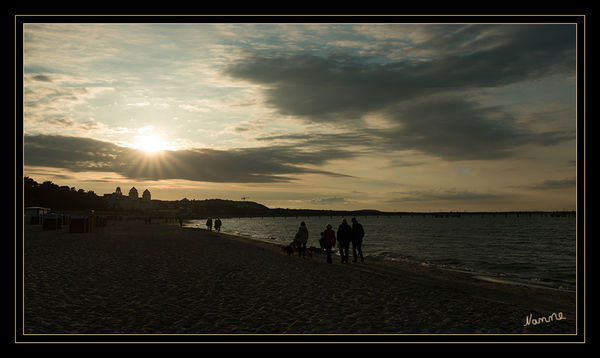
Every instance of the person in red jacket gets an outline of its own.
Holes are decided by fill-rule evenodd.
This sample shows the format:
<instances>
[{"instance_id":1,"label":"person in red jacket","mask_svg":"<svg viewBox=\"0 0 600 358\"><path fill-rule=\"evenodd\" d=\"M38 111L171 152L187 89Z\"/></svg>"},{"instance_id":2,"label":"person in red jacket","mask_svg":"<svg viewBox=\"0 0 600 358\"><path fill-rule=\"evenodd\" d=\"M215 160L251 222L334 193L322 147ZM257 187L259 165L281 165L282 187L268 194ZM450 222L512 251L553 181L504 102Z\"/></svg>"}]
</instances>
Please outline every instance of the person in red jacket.
<instances>
[{"instance_id":1,"label":"person in red jacket","mask_svg":"<svg viewBox=\"0 0 600 358\"><path fill-rule=\"evenodd\" d=\"M332 229L332 226L328 224L325 231L320 235L322 235L324 239L323 241L323 245L326 251L327 257L327 261L328 263L332 263L331 252L332 247L334 247L336 243L335 233Z\"/></svg>"}]
</instances>

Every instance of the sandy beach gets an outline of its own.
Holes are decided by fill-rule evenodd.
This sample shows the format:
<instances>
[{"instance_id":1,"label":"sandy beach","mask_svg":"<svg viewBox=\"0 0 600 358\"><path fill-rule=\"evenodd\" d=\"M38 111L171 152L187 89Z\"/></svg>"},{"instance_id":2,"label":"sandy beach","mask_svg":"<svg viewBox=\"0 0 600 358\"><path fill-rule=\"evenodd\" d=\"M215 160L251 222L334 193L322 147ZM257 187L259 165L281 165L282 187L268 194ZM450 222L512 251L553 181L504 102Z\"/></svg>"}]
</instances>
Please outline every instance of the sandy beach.
<instances>
[{"instance_id":1,"label":"sandy beach","mask_svg":"<svg viewBox=\"0 0 600 358\"><path fill-rule=\"evenodd\" d=\"M342 264L336 255L333 264L327 264L324 256L316 255L309 257L288 256L279 246L229 235L159 223L145 223L141 221L109 221L107 226L90 233L69 233L67 227L58 232L43 231L40 225L27 225L25 229L24 252L24 303L23 322L24 334L175 334L180 335L229 334L290 334L317 335L360 334L393 335L416 334L576 334L576 310L575 293L487 281L467 274L400 262L371 262Z\"/></svg>"}]
</instances>

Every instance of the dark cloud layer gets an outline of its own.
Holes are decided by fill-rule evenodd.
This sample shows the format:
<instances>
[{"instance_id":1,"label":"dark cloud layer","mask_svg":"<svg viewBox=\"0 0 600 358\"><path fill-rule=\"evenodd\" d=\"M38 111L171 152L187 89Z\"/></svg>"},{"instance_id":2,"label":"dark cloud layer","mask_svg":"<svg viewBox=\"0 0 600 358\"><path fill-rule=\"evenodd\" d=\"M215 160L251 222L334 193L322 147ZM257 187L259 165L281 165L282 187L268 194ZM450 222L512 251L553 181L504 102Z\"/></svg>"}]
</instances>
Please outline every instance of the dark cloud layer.
<instances>
[{"instance_id":1,"label":"dark cloud layer","mask_svg":"<svg viewBox=\"0 0 600 358\"><path fill-rule=\"evenodd\" d=\"M370 59L337 54L324 57L301 53L286 55L249 55L227 69L228 74L235 77L270 86L266 92L268 102L282 113L307 117L312 121L326 120L332 116L359 116L387 105L429 94L458 89L504 85L554 73L574 73L575 59L574 54L575 36L574 27L556 25L518 26L495 27L494 35L485 35L491 26L472 26L468 37L463 33L443 38L445 45L452 44L463 51L425 61L398 61L379 64L365 61ZM480 50L472 44L464 48L465 37L479 38L475 43L480 46L484 42L494 42ZM439 47L438 41L434 40L420 46Z\"/></svg>"},{"instance_id":2,"label":"dark cloud layer","mask_svg":"<svg viewBox=\"0 0 600 358\"><path fill-rule=\"evenodd\" d=\"M542 182L529 185L519 186L511 186L511 188L527 189L540 190L554 190L571 189L575 189L577 184L575 178L568 178L560 180L546 180Z\"/></svg>"},{"instance_id":3,"label":"dark cloud layer","mask_svg":"<svg viewBox=\"0 0 600 358\"><path fill-rule=\"evenodd\" d=\"M168 151L152 156L148 156L137 150L119 146L115 144L86 138L46 135L24 136L24 164L31 166L42 166L62 168L77 172L86 171L101 171L114 172L129 178L154 180L167 179L182 179L213 182L288 182L293 180L294 175L308 173L332 176L346 176L342 174L309 168L306 166L320 166L330 159L350 156L342 150L328 150L307 152L284 146L227 150L198 149L190 150Z\"/></svg>"},{"instance_id":4,"label":"dark cloud layer","mask_svg":"<svg viewBox=\"0 0 600 358\"><path fill-rule=\"evenodd\" d=\"M51 78L49 76L40 74L41 75L37 75L33 76L33 79L37 81L48 82L52 82Z\"/></svg>"},{"instance_id":5,"label":"dark cloud layer","mask_svg":"<svg viewBox=\"0 0 600 358\"><path fill-rule=\"evenodd\" d=\"M483 201L509 197L509 194L499 194L480 192L449 190L445 190L441 191L413 191L406 193L402 198L390 199L390 202L405 202L438 201Z\"/></svg>"},{"instance_id":6,"label":"dark cloud layer","mask_svg":"<svg viewBox=\"0 0 600 358\"><path fill-rule=\"evenodd\" d=\"M516 119L498 107L485 107L473 102L455 97L435 97L422 100L403 106L398 106L389 110L389 116L403 125L381 134L391 148L393 143L397 148L416 149L449 160L494 159L505 158L511 155L522 146L527 144L542 145L552 145L575 138L573 132L551 131L540 133L534 133L517 123Z\"/></svg>"},{"instance_id":7,"label":"dark cloud layer","mask_svg":"<svg viewBox=\"0 0 600 358\"><path fill-rule=\"evenodd\" d=\"M505 85L555 74L574 75L575 63L575 27L567 25L532 25L510 26L475 25L471 26L448 26L447 32L436 30L444 36L430 36L429 40L414 46L411 51L422 49L439 49L439 55L417 61L408 56L404 61L376 62L371 59L337 53L325 57L302 53L282 55L251 54L227 68L226 73L231 76L265 86L266 103L281 114L295 116L309 122L336 124L359 135L367 134L375 137L388 149L415 149L450 160L469 159L490 159L506 157L519 146L527 144L550 145L574 138L574 134L557 132L533 133L522 127L501 108L491 108L466 100L461 94L466 90ZM390 130L378 132L367 127L363 121L368 113L383 113L390 122Z\"/></svg>"},{"instance_id":8,"label":"dark cloud layer","mask_svg":"<svg viewBox=\"0 0 600 358\"><path fill-rule=\"evenodd\" d=\"M548 146L575 139L575 133L570 131L549 131L537 133L518 123L516 119L498 107L484 107L475 102L452 96L432 96L395 106L391 106L382 113L392 123L389 129L369 128L357 126L346 126L346 131L334 134L320 133L261 136L259 140L272 143L283 142L292 143L299 148L352 148L354 155L379 153L401 150L416 150L448 160L500 159L509 157L526 145Z\"/></svg>"}]
</instances>

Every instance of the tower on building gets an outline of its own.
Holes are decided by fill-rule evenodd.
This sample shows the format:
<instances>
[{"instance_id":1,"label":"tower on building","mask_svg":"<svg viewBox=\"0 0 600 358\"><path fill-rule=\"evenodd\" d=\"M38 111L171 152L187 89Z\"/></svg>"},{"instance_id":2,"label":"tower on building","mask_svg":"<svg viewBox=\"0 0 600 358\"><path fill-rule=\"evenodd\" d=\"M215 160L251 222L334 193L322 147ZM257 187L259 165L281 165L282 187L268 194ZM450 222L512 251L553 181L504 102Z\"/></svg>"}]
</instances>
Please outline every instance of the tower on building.
<instances>
[{"instance_id":1,"label":"tower on building","mask_svg":"<svg viewBox=\"0 0 600 358\"><path fill-rule=\"evenodd\" d=\"M151 194L149 190L147 189L143 192L142 197L142 199L148 201L152 200L151 199Z\"/></svg>"},{"instance_id":2,"label":"tower on building","mask_svg":"<svg viewBox=\"0 0 600 358\"><path fill-rule=\"evenodd\" d=\"M132 187L129 192L129 198L134 199L138 199L139 195L137 189L134 187Z\"/></svg>"}]
</instances>

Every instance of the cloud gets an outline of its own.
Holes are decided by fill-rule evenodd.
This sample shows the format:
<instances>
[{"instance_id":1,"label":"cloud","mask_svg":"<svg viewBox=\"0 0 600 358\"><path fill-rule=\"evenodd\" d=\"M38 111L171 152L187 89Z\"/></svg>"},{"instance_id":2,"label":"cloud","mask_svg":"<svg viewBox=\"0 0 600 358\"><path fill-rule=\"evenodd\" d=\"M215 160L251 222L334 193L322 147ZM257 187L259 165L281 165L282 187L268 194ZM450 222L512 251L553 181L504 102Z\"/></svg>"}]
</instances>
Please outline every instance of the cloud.
<instances>
[{"instance_id":1,"label":"cloud","mask_svg":"<svg viewBox=\"0 0 600 358\"><path fill-rule=\"evenodd\" d=\"M144 107L152 105L150 104L152 103L146 101L144 102L128 103L127 106L140 107Z\"/></svg>"},{"instance_id":2,"label":"cloud","mask_svg":"<svg viewBox=\"0 0 600 358\"><path fill-rule=\"evenodd\" d=\"M210 110L208 109L203 107L195 106L188 104L183 104L178 106L188 112L206 112Z\"/></svg>"},{"instance_id":3,"label":"cloud","mask_svg":"<svg viewBox=\"0 0 600 358\"><path fill-rule=\"evenodd\" d=\"M102 170L109 171L114 165L114 159L120 156L125 152L124 148L118 146L111 143L85 138L50 135L36 135L36 136L24 135L24 164L34 166L45 166L70 169L74 171L95 170Z\"/></svg>"},{"instance_id":4,"label":"cloud","mask_svg":"<svg viewBox=\"0 0 600 358\"><path fill-rule=\"evenodd\" d=\"M277 110L280 114L299 116L308 121L317 122L346 119L354 120L370 111L378 109L398 98L399 90L394 95L385 87L392 86L403 88L397 80L385 81L386 73L385 69L370 69L362 64L357 59L332 57L324 58L306 54L296 54L292 55L276 57L261 55L251 55L228 68L226 73L231 76L269 87L265 89L266 103Z\"/></svg>"},{"instance_id":5,"label":"cloud","mask_svg":"<svg viewBox=\"0 0 600 358\"><path fill-rule=\"evenodd\" d=\"M506 197L506 194L500 194L465 191L459 191L455 189L450 189L446 190L438 190L416 191L411 191L406 193L400 198L392 199L393 202L405 202L438 201L477 201L495 199Z\"/></svg>"},{"instance_id":6,"label":"cloud","mask_svg":"<svg viewBox=\"0 0 600 358\"><path fill-rule=\"evenodd\" d=\"M294 176L300 174L317 174L336 177L348 176L343 174L311 168L311 166L321 166L329 160L350 155L342 151L327 150L310 152L300 151L293 147L280 146L226 150L196 149L169 151L153 156L148 156L135 149L124 147L111 143L88 138L51 135L25 135L24 140L24 164L30 166L40 166L62 168L75 172L88 171L114 172L128 178L153 180L170 179L182 179L195 181L252 183L253 182L290 182L294 180Z\"/></svg>"},{"instance_id":7,"label":"cloud","mask_svg":"<svg viewBox=\"0 0 600 358\"><path fill-rule=\"evenodd\" d=\"M69 127L74 125L75 123L71 118L59 117L53 118L55 117L47 117L49 118L44 118L43 121L45 124L49 124L54 125L61 127Z\"/></svg>"},{"instance_id":8,"label":"cloud","mask_svg":"<svg viewBox=\"0 0 600 358\"><path fill-rule=\"evenodd\" d=\"M525 145L548 146L575 139L575 132L567 130L560 130L540 132L533 132L501 107L495 106L483 106L479 103L455 96L439 96L423 97L407 103L390 106L384 111L380 112L380 116L386 118L388 128L360 126L339 126L339 133L315 133L264 135L257 140L274 143L287 143L303 148L345 148L353 151L354 155L410 150L414 150L450 161L463 160L498 159L507 158L515 154Z\"/></svg>"},{"instance_id":9,"label":"cloud","mask_svg":"<svg viewBox=\"0 0 600 358\"><path fill-rule=\"evenodd\" d=\"M24 108L24 121L34 117L40 117L45 119L58 116L67 117L72 117L77 105L87 104L89 100L95 97L100 93L106 91L114 91L113 87L103 87L95 85L85 86L64 86L58 83L58 80L51 80L47 75L38 75L34 76L24 76L23 102Z\"/></svg>"},{"instance_id":10,"label":"cloud","mask_svg":"<svg viewBox=\"0 0 600 358\"><path fill-rule=\"evenodd\" d=\"M574 189L576 186L576 178L567 178L560 180L546 180L542 182L536 183L530 185L518 186L511 186L511 188L517 188L539 190L553 190L570 189Z\"/></svg>"},{"instance_id":11,"label":"cloud","mask_svg":"<svg viewBox=\"0 0 600 358\"><path fill-rule=\"evenodd\" d=\"M153 125L148 125L137 129L137 132L140 134L144 134L148 132L152 132L153 130Z\"/></svg>"},{"instance_id":12,"label":"cloud","mask_svg":"<svg viewBox=\"0 0 600 358\"><path fill-rule=\"evenodd\" d=\"M52 81L49 76L40 74L41 75L37 75L33 76L33 79L37 81L48 82L52 82Z\"/></svg>"},{"instance_id":13,"label":"cloud","mask_svg":"<svg viewBox=\"0 0 600 358\"><path fill-rule=\"evenodd\" d=\"M325 198L311 200L312 205L313 204L322 205L329 205L342 204L347 203L347 199L340 197L329 197Z\"/></svg>"},{"instance_id":14,"label":"cloud","mask_svg":"<svg viewBox=\"0 0 600 358\"><path fill-rule=\"evenodd\" d=\"M529 144L547 146L574 139L574 132L548 130L544 132L534 132L523 125L507 108L476 102L465 93L481 88L497 87L558 74L572 76L575 70L575 26L565 25L441 25L419 27L406 42L406 55L403 59L381 60L374 56L360 56L336 52L318 56L310 53L296 52L291 54L271 53L249 53L226 68L225 75L261 86L265 97L265 103L281 115L294 116L308 123L334 125L343 135L329 136L329 147L368 143L375 150L416 150L448 160L498 159L511 156L521 147ZM274 136L263 136L262 140L302 142L300 136ZM366 119L374 114L386 120L387 129L370 125ZM310 136L304 138L306 145L324 145L324 136ZM415 52L420 52L421 58L414 57ZM394 27L405 32L407 27Z\"/></svg>"},{"instance_id":15,"label":"cloud","mask_svg":"<svg viewBox=\"0 0 600 358\"><path fill-rule=\"evenodd\" d=\"M346 55L339 53L321 56L304 53L285 54L250 54L229 66L225 71L227 75L269 87L265 91L267 103L278 110L282 114L300 116L307 120L316 122L329 120L356 119L369 112L380 109L388 105L430 94L475 87L499 86L557 73L574 73L575 26L548 25L526 26L468 26L468 30L456 31L450 36L432 37L417 46L434 50L443 47L460 48L461 52L448 54L440 50L438 56L432 56L426 61L416 61L408 57L401 61L375 62L369 57Z\"/></svg>"},{"instance_id":16,"label":"cloud","mask_svg":"<svg viewBox=\"0 0 600 358\"><path fill-rule=\"evenodd\" d=\"M332 157L337 158L341 155L347 154L348 158L362 154L378 154L381 150L385 150L382 133L376 131L360 130L355 131L347 130L336 133L327 133L313 132L298 134L284 134L266 135L255 138L259 141L282 145L283 144L305 149L317 149L321 151L330 151ZM340 148L344 148L343 152L339 152Z\"/></svg>"},{"instance_id":17,"label":"cloud","mask_svg":"<svg viewBox=\"0 0 600 358\"><path fill-rule=\"evenodd\" d=\"M531 144L547 146L574 139L574 133L567 131L551 131L534 133L518 123L517 119L497 106L486 107L459 97L434 96L423 98L408 104L395 106L387 111L389 117L394 119L399 125L394 129L381 133L382 137L387 139L388 146L394 146L406 149L414 149L449 160L499 159L508 157L525 144Z\"/></svg>"}]
</instances>

